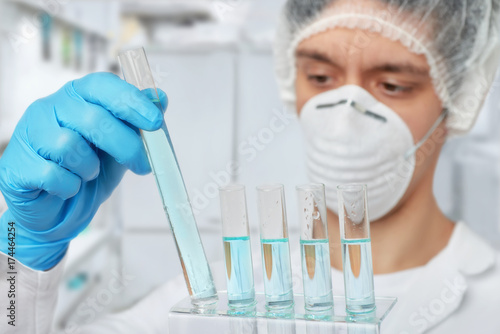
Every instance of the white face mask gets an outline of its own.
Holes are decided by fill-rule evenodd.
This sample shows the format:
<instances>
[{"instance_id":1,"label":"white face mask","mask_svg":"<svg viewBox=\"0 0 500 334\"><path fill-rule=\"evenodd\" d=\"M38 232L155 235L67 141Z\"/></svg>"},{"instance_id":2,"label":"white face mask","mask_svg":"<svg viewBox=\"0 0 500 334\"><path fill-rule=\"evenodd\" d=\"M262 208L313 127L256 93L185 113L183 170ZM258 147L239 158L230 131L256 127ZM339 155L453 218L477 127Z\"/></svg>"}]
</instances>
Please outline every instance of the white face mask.
<instances>
[{"instance_id":1,"label":"white face mask","mask_svg":"<svg viewBox=\"0 0 500 334\"><path fill-rule=\"evenodd\" d=\"M309 100L302 109L300 116L306 139L307 163L310 181L316 183L324 183L326 187L327 207L338 214L336 186L344 184L355 183L366 184L368 193L368 212L371 220L377 220L391 211L399 202L407 190L415 170L415 154L418 149L430 136L447 115L444 111L425 137L415 145L411 132L405 122L391 109L377 100L360 86L348 85L318 95Z\"/></svg>"}]
</instances>

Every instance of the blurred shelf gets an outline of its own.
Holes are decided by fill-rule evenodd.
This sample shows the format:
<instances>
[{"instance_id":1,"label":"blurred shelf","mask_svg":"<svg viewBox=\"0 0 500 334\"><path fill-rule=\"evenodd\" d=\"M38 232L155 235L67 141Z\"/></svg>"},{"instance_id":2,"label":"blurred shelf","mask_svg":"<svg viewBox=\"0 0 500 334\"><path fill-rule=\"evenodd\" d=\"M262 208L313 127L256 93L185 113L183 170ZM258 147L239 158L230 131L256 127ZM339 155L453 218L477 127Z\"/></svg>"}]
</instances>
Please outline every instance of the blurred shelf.
<instances>
[{"instance_id":1,"label":"blurred shelf","mask_svg":"<svg viewBox=\"0 0 500 334\"><path fill-rule=\"evenodd\" d=\"M123 1L122 6L122 14L134 16L144 20L157 20L177 22L196 21L214 21L217 19L213 11L211 3L207 1L180 1L175 1Z\"/></svg>"},{"instance_id":2,"label":"blurred shelf","mask_svg":"<svg viewBox=\"0 0 500 334\"><path fill-rule=\"evenodd\" d=\"M30 9L37 11L47 12L54 20L59 22L70 27L80 30L84 33L96 36L106 41L110 41L110 37L97 28L96 28L89 24L83 24L75 21L75 19L68 16L64 14L64 11L60 9L69 4L70 3L64 4L55 1L55 4L59 5L59 10L53 10L52 12L48 12L48 8L51 9L50 5L44 6L44 2L40 1L32 0L6 0L12 4L24 6Z\"/></svg>"},{"instance_id":3,"label":"blurred shelf","mask_svg":"<svg viewBox=\"0 0 500 334\"><path fill-rule=\"evenodd\" d=\"M206 43L194 45L195 44L189 45L180 46L176 45L174 46L156 43L151 45L145 46L147 52L175 54L202 54L214 52L225 52L223 51L236 52L237 48L236 44L232 44L230 43L226 44Z\"/></svg>"}]
</instances>

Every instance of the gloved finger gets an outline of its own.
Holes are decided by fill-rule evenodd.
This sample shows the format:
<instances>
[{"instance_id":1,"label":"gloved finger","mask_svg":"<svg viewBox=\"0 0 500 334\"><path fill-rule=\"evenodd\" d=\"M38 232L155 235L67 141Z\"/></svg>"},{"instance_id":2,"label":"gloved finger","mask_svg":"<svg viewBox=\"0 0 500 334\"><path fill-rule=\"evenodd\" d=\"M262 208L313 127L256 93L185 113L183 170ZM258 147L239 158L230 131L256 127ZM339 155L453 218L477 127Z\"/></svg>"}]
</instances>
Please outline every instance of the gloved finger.
<instances>
[{"instance_id":1,"label":"gloved finger","mask_svg":"<svg viewBox=\"0 0 500 334\"><path fill-rule=\"evenodd\" d=\"M157 89L158 93L158 97L160 100L161 107L163 114L167 110L168 102L168 98L166 93L160 89ZM123 121L127 126L131 128L139 135L141 134L138 128L129 123L125 121ZM145 95L149 95L153 93L148 93Z\"/></svg>"},{"instance_id":2,"label":"gloved finger","mask_svg":"<svg viewBox=\"0 0 500 334\"><path fill-rule=\"evenodd\" d=\"M77 176L54 162L46 160L38 155L33 151L28 149L20 158L24 160L21 166L14 171L9 171L8 175L10 175L7 180L12 191L19 193L26 193L26 191L32 191L43 190L52 195L57 196L64 200L71 198L77 194L81 186L81 179Z\"/></svg>"},{"instance_id":3,"label":"gloved finger","mask_svg":"<svg viewBox=\"0 0 500 334\"><path fill-rule=\"evenodd\" d=\"M56 163L82 178L82 180L87 181L93 180L98 176L100 168L100 162L98 156L85 139L84 139L77 133L69 129L60 127L55 117L54 113L47 113L46 117L39 118L34 122L27 123L27 139L30 145L37 154L46 159Z\"/></svg>"},{"instance_id":4,"label":"gloved finger","mask_svg":"<svg viewBox=\"0 0 500 334\"><path fill-rule=\"evenodd\" d=\"M71 96L77 99L82 99L88 102L99 105L110 111L114 116L123 120L141 129L150 131L156 130L160 127L163 120L162 113L149 98L134 86L122 80L117 76L110 73L94 73L72 82L65 86L66 92Z\"/></svg>"},{"instance_id":5,"label":"gloved finger","mask_svg":"<svg viewBox=\"0 0 500 334\"><path fill-rule=\"evenodd\" d=\"M78 101L70 108L56 105L55 112L60 125L76 132L100 149L112 156L117 162L127 167L137 174L145 174L150 172L150 167L143 144L140 137L134 130L112 115L109 111L98 105L83 101Z\"/></svg>"},{"instance_id":6,"label":"gloved finger","mask_svg":"<svg viewBox=\"0 0 500 334\"><path fill-rule=\"evenodd\" d=\"M159 89L157 89L157 91L160 101L162 107L162 111L164 114L167 109L168 105L168 98L166 94L163 90Z\"/></svg>"}]
</instances>

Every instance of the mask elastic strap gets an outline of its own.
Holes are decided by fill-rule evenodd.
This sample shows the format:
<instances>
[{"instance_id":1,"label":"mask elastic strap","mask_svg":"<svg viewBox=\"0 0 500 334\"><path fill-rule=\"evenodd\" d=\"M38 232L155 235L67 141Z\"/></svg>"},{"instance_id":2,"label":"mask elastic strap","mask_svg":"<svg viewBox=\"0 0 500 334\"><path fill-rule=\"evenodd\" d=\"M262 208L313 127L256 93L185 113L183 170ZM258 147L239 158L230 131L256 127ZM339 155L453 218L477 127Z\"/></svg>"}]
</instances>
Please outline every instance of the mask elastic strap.
<instances>
[{"instance_id":1,"label":"mask elastic strap","mask_svg":"<svg viewBox=\"0 0 500 334\"><path fill-rule=\"evenodd\" d=\"M443 111L434 124L424 137L411 149L405 154L405 160L406 160L414 154L415 154L418 149L425 143L434 132L441 123L444 120L448 113L448 109L444 109Z\"/></svg>"}]
</instances>

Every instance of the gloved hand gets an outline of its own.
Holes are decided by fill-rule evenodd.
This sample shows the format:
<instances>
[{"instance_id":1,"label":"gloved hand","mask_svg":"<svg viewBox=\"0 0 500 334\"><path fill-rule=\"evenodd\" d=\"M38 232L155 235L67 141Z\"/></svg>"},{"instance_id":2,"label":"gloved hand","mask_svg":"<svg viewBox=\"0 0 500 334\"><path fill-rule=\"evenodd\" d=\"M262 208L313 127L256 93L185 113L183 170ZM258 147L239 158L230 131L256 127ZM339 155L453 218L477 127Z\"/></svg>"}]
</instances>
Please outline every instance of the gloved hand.
<instances>
[{"instance_id":1,"label":"gloved hand","mask_svg":"<svg viewBox=\"0 0 500 334\"><path fill-rule=\"evenodd\" d=\"M127 168L138 174L150 173L150 166L137 128L151 131L160 128L163 120L162 112L138 89L110 73L96 73L68 83L54 94L33 103L26 111L17 126L7 148L0 160L0 187L9 208L0 219L0 252L9 253L7 230L11 221L15 223L15 258L25 265L37 270L46 270L52 268L63 258L69 244L89 223L99 207L111 194L120 181ZM167 104L166 94L159 90L161 104L165 108Z\"/></svg>"}]
</instances>

